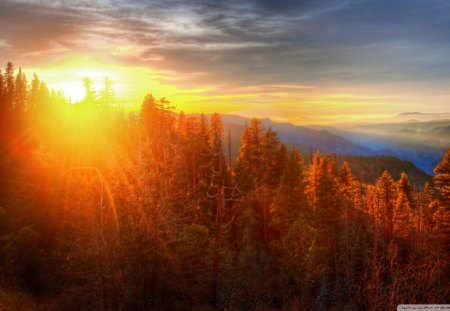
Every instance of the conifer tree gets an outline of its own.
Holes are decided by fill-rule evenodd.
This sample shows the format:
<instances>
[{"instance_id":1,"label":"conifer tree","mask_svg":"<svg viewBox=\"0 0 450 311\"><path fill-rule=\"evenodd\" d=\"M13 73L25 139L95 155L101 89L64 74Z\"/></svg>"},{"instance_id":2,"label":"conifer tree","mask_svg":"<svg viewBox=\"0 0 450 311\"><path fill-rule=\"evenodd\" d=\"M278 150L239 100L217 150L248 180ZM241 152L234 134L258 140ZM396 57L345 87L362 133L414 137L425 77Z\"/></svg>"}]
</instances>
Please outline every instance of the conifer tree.
<instances>
[{"instance_id":1,"label":"conifer tree","mask_svg":"<svg viewBox=\"0 0 450 311\"><path fill-rule=\"evenodd\" d=\"M350 166L347 161L345 161L342 166L340 171L339 178L339 179L341 186L342 191L346 198L350 201L354 198L358 191L358 183L356 179L352 173Z\"/></svg>"},{"instance_id":2,"label":"conifer tree","mask_svg":"<svg viewBox=\"0 0 450 311\"><path fill-rule=\"evenodd\" d=\"M440 198L443 204L450 210L450 148L445 153L441 161L434 170L435 174L434 180L435 186L438 190L440 194Z\"/></svg>"},{"instance_id":3,"label":"conifer tree","mask_svg":"<svg viewBox=\"0 0 450 311\"><path fill-rule=\"evenodd\" d=\"M4 76L5 84L5 99L7 110L8 111L12 111L14 103L15 91L14 70L13 64L10 62L8 62L7 65Z\"/></svg>"},{"instance_id":4,"label":"conifer tree","mask_svg":"<svg viewBox=\"0 0 450 311\"><path fill-rule=\"evenodd\" d=\"M39 86L38 101L38 110L42 113L48 113L48 110L50 102L50 93L47 86L45 82L41 81Z\"/></svg>"},{"instance_id":5,"label":"conifer tree","mask_svg":"<svg viewBox=\"0 0 450 311\"><path fill-rule=\"evenodd\" d=\"M209 144L212 152L211 175L211 181L210 186L214 192L213 196L216 200L215 213L215 239L213 263L213 270L211 287L212 297L212 302L213 306L216 306L217 302L218 280L219 270L221 260L222 242L223 238L222 225L225 203L225 164L223 150L223 124L220 116L218 113L214 113L211 117L209 128Z\"/></svg>"},{"instance_id":6,"label":"conifer tree","mask_svg":"<svg viewBox=\"0 0 450 311\"><path fill-rule=\"evenodd\" d=\"M336 280L339 273L338 267L339 253L339 242L342 229L342 224L341 220L342 214L342 200L340 192L339 181L336 173L334 161L328 156L322 156L318 151L313 157L307 182L307 191L308 199L314 212L314 226L316 230L315 259L317 263L325 268L321 283L325 291L330 291L335 290L337 285Z\"/></svg>"},{"instance_id":7,"label":"conifer tree","mask_svg":"<svg viewBox=\"0 0 450 311\"><path fill-rule=\"evenodd\" d=\"M280 175L277 174L279 150L280 146L280 142L278 139L277 133L273 131L270 127L262 136L262 151L261 160L262 166L261 168L262 172L263 184L271 188L275 187L279 181Z\"/></svg>"},{"instance_id":8,"label":"conifer tree","mask_svg":"<svg viewBox=\"0 0 450 311\"><path fill-rule=\"evenodd\" d=\"M158 107L155 99L152 94L147 94L142 104L140 112L140 117L141 125L146 137L151 140L153 139L156 133L158 125Z\"/></svg>"},{"instance_id":9,"label":"conifer tree","mask_svg":"<svg viewBox=\"0 0 450 311\"><path fill-rule=\"evenodd\" d=\"M108 77L104 77L103 82L103 86L99 93L100 97L99 99L102 106L102 107L108 111L114 103L115 101L115 96L113 86L113 82Z\"/></svg>"},{"instance_id":10,"label":"conifer tree","mask_svg":"<svg viewBox=\"0 0 450 311\"><path fill-rule=\"evenodd\" d=\"M3 104L5 89L5 84L3 74L1 68L0 70L0 103L1 107L3 107L4 103ZM0 108L1 110L2 108Z\"/></svg>"},{"instance_id":11,"label":"conifer tree","mask_svg":"<svg viewBox=\"0 0 450 311\"><path fill-rule=\"evenodd\" d=\"M344 223L345 227L344 234L345 254L345 258L346 276L349 277L349 266L350 238L351 240L350 233L352 226L352 217L355 206L356 195L358 191L358 185L356 179L353 175L351 171L350 166L346 160L342 165L339 176L339 180L341 191L344 196L344 201L343 203L345 208L344 217Z\"/></svg>"},{"instance_id":12,"label":"conifer tree","mask_svg":"<svg viewBox=\"0 0 450 311\"><path fill-rule=\"evenodd\" d=\"M418 220L419 229L422 233L421 238L424 243L431 234L433 230L434 224L433 217L438 209L439 205L435 198L435 194L429 182L426 182L423 190L420 197L419 212L419 222Z\"/></svg>"},{"instance_id":13,"label":"conifer tree","mask_svg":"<svg viewBox=\"0 0 450 311\"><path fill-rule=\"evenodd\" d=\"M93 83L91 79L87 77L86 77L82 80L85 91L85 96L83 100L84 103L90 105L94 105L95 103L95 91L93 88Z\"/></svg>"},{"instance_id":14,"label":"conifer tree","mask_svg":"<svg viewBox=\"0 0 450 311\"><path fill-rule=\"evenodd\" d=\"M392 240L393 234L393 224L394 208L396 196L396 187L391 175L385 170L378 180L376 185L379 198L378 216L381 225L388 241Z\"/></svg>"},{"instance_id":15,"label":"conifer tree","mask_svg":"<svg viewBox=\"0 0 450 311\"><path fill-rule=\"evenodd\" d=\"M203 113L199 115L199 123L198 134L200 143L204 145L205 148L209 140L208 127L208 123Z\"/></svg>"},{"instance_id":16,"label":"conifer tree","mask_svg":"<svg viewBox=\"0 0 450 311\"><path fill-rule=\"evenodd\" d=\"M39 97L40 81L38 76L35 72L33 75L33 79L32 79L30 91L29 96L29 109L34 110L36 110L39 104Z\"/></svg>"},{"instance_id":17,"label":"conifer tree","mask_svg":"<svg viewBox=\"0 0 450 311\"><path fill-rule=\"evenodd\" d=\"M18 112L24 112L27 107L26 108L27 98L27 83L25 74L22 72L22 68L20 66L15 82L15 105L14 109Z\"/></svg>"},{"instance_id":18,"label":"conifer tree","mask_svg":"<svg viewBox=\"0 0 450 311\"><path fill-rule=\"evenodd\" d=\"M7 123L8 115L8 105L6 99L6 86L4 77L2 72L0 68L0 144L2 141L3 135L5 134L7 129L8 129Z\"/></svg>"},{"instance_id":19,"label":"conifer tree","mask_svg":"<svg viewBox=\"0 0 450 311\"><path fill-rule=\"evenodd\" d=\"M239 151L237 173L237 181L240 187L243 191L248 192L249 190L254 188L254 181L252 177L253 166L254 164L252 160L252 149L251 144L250 129L246 127L243 131L241 138Z\"/></svg>"},{"instance_id":20,"label":"conifer tree","mask_svg":"<svg viewBox=\"0 0 450 311\"><path fill-rule=\"evenodd\" d=\"M220 116L218 113L214 113L211 117L211 119L209 125L209 144L212 151L215 155L215 156L219 157L219 156L223 157L223 137L224 133L223 124Z\"/></svg>"},{"instance_id":21,"label":"conifer tree","mask_svg":"<svg viewBox=\"0 0 450 311\"><path fill-rule=\"evenodd\" d=\"M180 138L185 139L187 135L187 130L186 117L183 111L182 111L178 114L177 125L177 133L179 134Z\"/></svg>"},{"instance_id":22,"label":"conifer tree","mask_svg":"<svg viewBox=\"0 0 450 311\"><path fill-rule=\"evenodd\" d=\"M304 180L304 165L300 153L294 149L291 152L287 161L282 175L280 179L280 183L275 196L274 201L271 207L271 214L273 214L274 227L281 233L285 233L296 219L302 214L302 218L310 220L311 216L309 212L309 209L306 204L306 198L304 194L305 181Z\"/></svg>"},{"instance_id":23,"label":"conifer tree","mask_svg":"<svg viewBox=\"0 0 450 311\"><path fill-rule=\"evenodd\" d=\"M308 198L310 204L315 211L318 199L318 190L320 179L321 157L320 151L317 151L313 156L311 164L309 169L308 176L306 191Z\"/></svg>"},{"instance_id":24,"label":"conifer tree","mask_svg":"<svg viewBox=\"0 0 450 311\"><path fill-rule=\"evenodd\" d=\"M450 252L450 149L447 149L441 161L434 170L435 174L434 180L435 186L438 190L440 194L440 201L441 203L435 217L438 221L437 225L438 227L439 236L440 236L443 244L443 248Z\"/></svg>"},{"instance_id":25,"label":"conifer tree","mask_svg":"<svg viewBox=\"0 0 450 311\"><path fill-rule=\"evenodd\" d=\"M261 120L257 119L258 118L253 118L250 122L249 134L250 144L250 157L252 164L252 169L251 173L255 179L256 185L260 185L261 180L262 176L261 177L262 155L262 137L264 130Z\"/></svg>"},{"instance_id":26,"label":"conifer tree","mask_svg":"<svg viewBox=\"0 0 450 311\"><path fill-rule=\"evenodd\" d=\"M195 186L194 192L198 202L197 208L199 219L200 220L206 217L200 218L200 214L206 214L211 212L204 195L207 191L210 184L210 178L212 155L211 149L209 143L209 125L205 116L202 114L196 118L193 139L193 151L190 155L192 171L192 179Z\"/></svg>"},{"instance_id":27,"label":"conifer tree","mask_svg":"<svg viewBox=\"0 0 450 311\"><path fill-rule=\"evenodd\" d=\"M405 238L408 237L409 232L409 228L411 224L412 220L412 189L409 181L407 176L404 171L401 175L400 179L397 183L397 198L394 210L393 221L393 232L394 236Z\"/></svg>"},{"instance_id":28,"label":"conifer tree","mask_svg":"<svg viewBox=\"0 0 450 311\"><path fill-rule=\"evenodd\" d=\"M286 165L288 157L288 152L285 145L284 144L280 144L280 148L279 148L277 156L276 175L281 177L284 171L284 169Z\"/></svg>"},{"instance_id":29,"label":"conifer tree","mask_svg":"<svg viewBox=\"0 0 450 311\"><path fill-rule=\"evenodd\" d=\"M380 197L375 186L371 185L367 185L365 193L365 201L366 209L371 216L373 225L373 235L372 264L372 268L373 274L377 270L378 264L378 246L379 240L378 242L379 228L379 216L378 218L379 213Z\"/></svg>"}]
</instances>

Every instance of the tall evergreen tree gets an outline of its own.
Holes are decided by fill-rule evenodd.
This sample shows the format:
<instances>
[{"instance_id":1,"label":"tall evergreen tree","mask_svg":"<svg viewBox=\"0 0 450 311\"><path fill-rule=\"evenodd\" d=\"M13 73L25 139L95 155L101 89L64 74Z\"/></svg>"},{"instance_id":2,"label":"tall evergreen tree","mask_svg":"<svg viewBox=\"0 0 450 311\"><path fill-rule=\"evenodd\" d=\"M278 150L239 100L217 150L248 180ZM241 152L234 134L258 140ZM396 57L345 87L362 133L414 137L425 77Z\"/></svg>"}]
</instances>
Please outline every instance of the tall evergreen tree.
<instances>
[{"instance_id":1,"label":"tall evergreen tree","mask_svg":"<svg viewBox=\"0 0 450 311\"><path fill-rule=\"evenodd\" d=\"M439 205L435 198L435 194L429 182L426 182L420 197L419 212L419 220L418 222L419 226L419 230L422 232L421 237L422 241L424 242L429 238L432 233L434 225L433 217L438 209Z\"/></svg>"},{"instance_id":2,"label":"tall evergreen tree","mask_svg":"<svg viewBox=\"0 0 450 311\"><path fill-rule=\"evenodd\" d=\"M405 172L403 172L397 184L397 198L394 210L393 221L393 235L404 238L408 237L410 226L413 218L412 211L412 188Z\"/></svg>"},{"instance_id":3,"label":"tall evergreen tree","mask_svg":"<svg viewBox=\"0 0 450 311\"><path fill-rule=\"evenodd\" d=\"M6 88L2 71L0 68L0 102L1 108L4 104L3 102L4 98L5 88Z\"/></svg>"},{"instance_id":4,"label":"tall evergreen tree","mask_svg":"<svg viewBox=\"0 0 450 311\"><path fill-rule=\"evenodd\" d=\"M262 137L264 132L264 128L262 122L258 118L253 118L250 122L249 132L250 144L250 157L253 165L252 166L253 168L251 173L255 179L257 185L260 185L262 176L261 172L262 160Z\"/></svg>"},{"instance_id":5,"label":"tall evergreen tree","mask_svg":"<svg viewBox=\"0 0 450 311\"><path fill-rule=\"evenodd\" d=\"M339 182L340 182L343 193L349 201L353 200L354 196L357 194L359 186L357 181L352 172L350 166L347 161L345 161L342 166L340 171L339 178Z\"/></svg>"},{"instance_id":6,"label":"tall evergreen tree","mask_svg":"<svg viewBox=\"0 0 450 311\"><path fill-rule=\"evenodd\" d=\"M318 151L313 157L307 180L307 193L309 201L314 212L314 227L316 230L316 241L314 250L314 260L324 268L320 283L326 293L336 290L339 285L336 283L339 272L338 266L340 237L342 229L342 197L340 193L339 180L336 173L335 164L331 157L327 156L322 156ZM327 300L324 305L331 305L331 296L327 295Z\"/></svg>"},{"instance_id":7,"label":"tall evergreen tree","mask_svg":"<svg viewBox=\"0 0 450 311\"><path fill-rule=\"evenodd\" d=\"M26 77L24 72L22 72L22 68L20 66L15 82L15 105L14 109L18 112L23 112L26 110L27 100L27 84Z\"/></svg>"},{"instance_id":8,"label":"tall evergreen tree","mask_svg":"<svg viewBox=\"0 0 450 311\"><path fill-rule=\"evenodd\" d=\"M450 210L450 148L445 153L443 158L434 170L435 174L434 181L436 187L441 195L440 198L443 204Z\"/></svg>"},{"instance_id":9,"label":"tall evergreen tree","mask_svg":"<svg viewBox=\"0 0 450 311\"><path fill-rule=\"evenodd\" d=\"M188 133L187 132L187 126L186 117L183 111L182 111L178 114L177 125L177 132L181 139L186 139Z\"/></svg>"},{"instance_id":10,"label":"tall evergreen tree","mask_svg":"<svg viewBox=\"0 0 450 311\"><path fill-rule=\"evenodd\" d=\"M107 77L106 76L103 80L103 86L99 93L100 97L99 99L101 104L105 109L109 110L111 107L115 102L115 96L113 86L113 82Z\"/></svg>"},{"instance_id":11,"label":"tall evergreen tree","mask_svg":"<svg viewBox=\"0 0 450 311\"><path fill-rule=\"evenodd\" d=\"M351 240L350 232L353 227L353 219L352 215L355 207L356 195L358 191L358 184L355 178L352 173L349 165L347 161L345 161L342 166L339 175L339 182L342 193L344 197L344 202L343 202L345 210L343 215L344 219L344 236L343 241L345 245L345 262L346 276L349 277L350 245L350 238Z\"/></svg>"},{"instance_id":12,"label":"tall evergreen tree","mask_svg":"<svg viewBox=\"0 0 450 311\"><path fill-rule=\"evenodd\" d=\"M40 81L38 76L35 72L33 75L33 79L32 79L30 91L29 96L29 109L34 110L36 110L39 104L39 97Z\"/></svg>"},{"instance_id":13,"label":"tall evergreen tree","mask_svg":"<svg viewBox=\"0 0 450 311\"><path fill-rule=\"evenodd\" d=\"M15 90L14 71L14 67L12 63L8 62L6 67L4 77L5 75L5 100L7 109L5 110L9 111L12 111L14 103L15 95Z\"/></svg>"},{"instance_id":14,"label":"tall evergreen tree","mask_svg":"<svg viewBox=\"0 0 450 311\"><path fill-rule=\"evenodd\" d=\"M279 158L278 160L280 144L277 133L273 131L270 127L262 136L262 144L261 161L262 165L261 169L262 171L262 184L271 187L275 187L279 182L280 176L277 171Z\"/></svg>"},{"instance_id":15,"label":"tall evergreen tree","mask_svg":"<svg viewBox=\"0 0 450 311\"><path fill-rule=\"evenodd\" d=\"M209 142L212 152L218 156L222 156L223 158L223 140L224 130L220 115L218 113L214 113L211 117L211 119L209 125Z\"/></svg>"},{"instance_id":16,"label":"tall evergreen tree","mask_svg":"<svg viewBox=\"0 0 450 311\"><path fill-rule=\"evenodd\" d=\"M435 174L434 181L435 185L439 192L440 196L440 201L441 203L437 214L439 214L438 230L442 241L443 241L443 248L450 252L450 149L447 149L444 156L441 161L434 170Z\"/></svg>"},{"instance_id":17,"label":"tall evergreen tree","mask_svg":"<svg viewBox=\"0 0 450 311\"><path fill-rule=\"evenodd\" d=\"M252 174L254 168L254 164L252 160L252 150L250 133L250 129L246 127L243 131L241 138L239 151L237 173L237 182L239 186L243 191L247 192L255 187L255 186Z\"/></svg>"},{"instance_id":18,"label":"tall evergreen tree","mask_svg":"<svg viewBox=\"0 0 450 311\"><path fill-rule=\"evenodd\" d=\"M390 241L393 236L393 224L394 208L396 197L396 186L392 177L387 171L384 171L380 178L378 180L376 186L379 197L377 201L379 205L377 209L379 214L377 216L386 236L387 240Z\"/></svg>"},{"instance_id":19,"label":"tall evergreen tree","mask_svg":"<svg viewBox=\"0 0 450 311\"><path fill-rule=\"evenodd\" d=\"M280 183L275 196L274 201L271 207L271 213L273 216L274 227L281 233L285 233L293 223L295 221L299 218L300 213L302 218L311 220L311 214L307 205L304 192L305 184L305 179L304 164L300 154L297 150L293 149L290 153L282 175L280 179Z\"/></svg>"},{"instance_id":20,"label":"tall evergreen tree","mask_svg":"<svg viewBox=\"0 0 450 311\"><path fill-rule=\"evenodd\" d=\"M318 190L320 178L320 173L321 161L322 157L319 150L313 155L311 164L309 169L308 176L306 191L310 205L315 209L317 205L318 197Z\"/></svg>"},{"instance_id":21,"label":"tall evergreen tree","mask_svg":"<svg viewBox=\"0 0 450 311\"><path fill-rule=\"evenodd\" d=\"M85 89L85 96L83 100L83 103L90 105L96 104L95 103L95 91L93 88L93 84L92 80L88 77L84 77L82 81Z\"/></svg>"},{"instance_id":22,"label":"tall evergreen tree","mask_svg":"<svg viewBox=\"0 0 450 311\"><path fill-rule=\"evenodd\" d=\"M152 94L147 94L142 104L140 112L140 120L142 128L144 132L145 138L152 140L157 132L158 122L158 106L155 99Z\"/></svg>"},{"instance_id":23,"label":"tall evergreen tree","mask_svg":"<svg viewBox=\"0 0 450 311\"><path fill-rule=\"evenodd\" d=\"M45 82L41 81L39 86L38 103L38 110L39 110L44 113L48 113L48 109L50 104L50 93L48 88Z\"/></svg>"}]
</instances>

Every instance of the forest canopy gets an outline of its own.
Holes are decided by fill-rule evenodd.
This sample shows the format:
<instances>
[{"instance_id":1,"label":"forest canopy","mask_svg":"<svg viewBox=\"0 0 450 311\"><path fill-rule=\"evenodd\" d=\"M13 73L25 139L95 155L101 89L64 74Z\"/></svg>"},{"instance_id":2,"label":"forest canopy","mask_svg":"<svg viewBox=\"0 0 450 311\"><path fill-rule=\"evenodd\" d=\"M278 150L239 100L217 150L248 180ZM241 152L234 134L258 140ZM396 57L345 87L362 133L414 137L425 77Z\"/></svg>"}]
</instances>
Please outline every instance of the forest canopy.
<instances>
[{"instance_id":1,"label":"forest canopy","mask_svg":"<svg viewBox=\"0 0 450 311\"><path fill-rule=\"evenodd\" d=\"M105 77L103 89L96 93L89 78L83 80L86 92L83 101L69 104L61 92L49 90L35 73L29 81L21 69L17 70L9 62L0 76L0 310L351 310L394 310L400 303L443 303L449 301L450 197L450 148L435 169L435 176L421 188L403 172L394 180L392 171L377 172L353 171L345 157L338 158L317 151L308 164L299 150L285 146L271 128L264 128L260 119L252 119L242 132L238 157L231 157L230 135L225 132L220 115L187 115L175 112L169 100L146 95L139 112L126 112L115 99L112 81ZM363 171L374 166L369 163L357 166ZM354 176L369 176L374 182L360 180ZM367 157L359 161L381 161Z\"/></svg>"}]
</instances>

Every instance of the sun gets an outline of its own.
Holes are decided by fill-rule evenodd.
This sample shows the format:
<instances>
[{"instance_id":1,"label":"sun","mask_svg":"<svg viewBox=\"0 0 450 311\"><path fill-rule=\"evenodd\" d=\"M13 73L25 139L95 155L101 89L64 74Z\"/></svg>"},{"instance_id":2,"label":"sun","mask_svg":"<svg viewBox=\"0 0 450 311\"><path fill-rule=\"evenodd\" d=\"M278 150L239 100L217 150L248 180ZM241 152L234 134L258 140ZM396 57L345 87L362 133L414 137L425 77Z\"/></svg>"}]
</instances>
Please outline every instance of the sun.
<instances>
[{"instance_id":1,"label":"sun","mask_svg":"<svg viewBox=\"0 0 450 311\"><path fill-rule=\"evenodd\" d=\"M85 89L82 84L81 82L65 82L67 83L62 83L56 86L55 84L55 88L62 90L64 96L69 102L73 103L80 102L85 96Z\"/></svg>"}]
</instances>

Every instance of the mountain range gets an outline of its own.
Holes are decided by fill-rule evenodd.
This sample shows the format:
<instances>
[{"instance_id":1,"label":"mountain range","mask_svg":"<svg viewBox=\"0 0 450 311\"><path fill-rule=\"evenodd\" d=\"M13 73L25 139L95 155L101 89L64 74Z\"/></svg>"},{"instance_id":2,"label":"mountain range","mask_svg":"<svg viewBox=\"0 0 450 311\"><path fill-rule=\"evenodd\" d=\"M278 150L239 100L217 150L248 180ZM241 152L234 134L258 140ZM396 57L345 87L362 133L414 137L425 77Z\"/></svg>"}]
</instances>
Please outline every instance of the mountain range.
<instances>
[{"instance_id":1,"label":"mountain range","mask_svg":"<svg viewBox=\"0 0 450 311\"><path fill-rule=\"evenodd\" d=\"M351 124L339 127L313 125L301 126L283 122L276 122L268 118L261 119L265 129L270 127L277 132L280 139L286 145L300 149L305 155L310 156L318 150L324 153L331 154L365 156L377 156L381 155L390 156L409 161L429 175L433 175L433 170L443 155L446 148L450 147L450 114L448 119L421 121L415 120L421 118L426 119L435 114L408 113L397 116L388 122ZM243 129L250 123L250 118L234 115L222 115L226 136L230 134L233 157L238 155L238 148Z\"/></svg>"}]
</instances>

